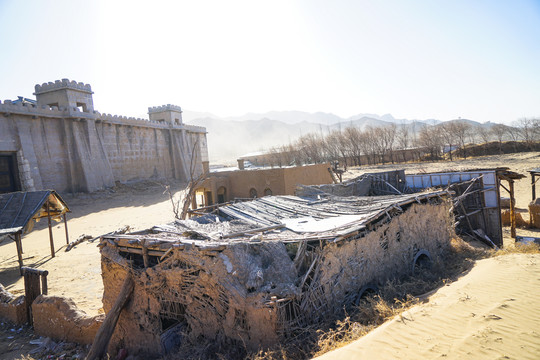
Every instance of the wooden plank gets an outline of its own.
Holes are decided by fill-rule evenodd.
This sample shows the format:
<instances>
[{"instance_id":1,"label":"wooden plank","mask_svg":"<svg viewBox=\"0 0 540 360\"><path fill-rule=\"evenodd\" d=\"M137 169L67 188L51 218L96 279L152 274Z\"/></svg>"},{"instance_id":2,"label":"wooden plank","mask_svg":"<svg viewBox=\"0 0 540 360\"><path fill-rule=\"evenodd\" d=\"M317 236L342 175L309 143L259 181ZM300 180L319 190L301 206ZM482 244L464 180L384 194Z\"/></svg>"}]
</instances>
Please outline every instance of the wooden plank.
<instances>
[{"instance_id":1,"label":"wooden plank","mask_svg":"<svg viewBox=\"0 0 540 360\"><path fill-rule=\"evenodd\" d=\"M105 319L98 331L95 337L90 350L86 358L88 360L95 360L102 359L106 354L109 342L113 333L120 315L131 296L134 288L134 282L131 273L128 272L123 284L120 292L112 308L107 314Z\"/></svg>"},{"instance_id":2,"label":"wooden plank","mask_svg":"<svg viewBox=\"0 0 540 360\"><path fill-rule=\"evenodd\" d=\"M510 210L511 230L511 237L515 239L516 237L516 222L515 207L514 186L514 181L512 180L508 180L509 184L510 191Z\"/></svg>"},{"instance_id":3,"label":"wooden plank","mask_svg":"<svg viewBox=\"0 0 540 360\"><path fill-rule=\"evenodd\" d=\"M146 241L144 240L142 240L141 248L142 252L143 261L145 269L146 268L148 268L150 263L149 260L148 247L147 249Z\"/></svg>"},{"instance_id":4,"label":"wooden plank","mask_svg":"<svg viewBox=\"0 0 540 360\"><path fill-rule=\"evenodd\" d=\"M275 225L264 227L254 229L250 229L245 231L227 234L221 238L226 239L244 235L248 234L264 232L267 231L281 228L285 226L285 224L277 224L279 225Z\"/></svg>"},{"instance_id":5,"label":"wooden plank","mask_svg":"<svg viewBox=\"0 0 540 360\"><path fill-rule=\"evenodd\" d=\"M27 312L29 326L33 324L33 318L32 313L31 306L34 301L40 294L40 276L38 272L32 271L28 271L23 269L24 280L25 292L25 304Z\"/></svg>"},{"instance_id":6,"label":"wooden plank","mask_svg":"<svg viewBox=\"0 0 540 360\"><path fill-rule=\"evenodd\" d=\"M65 230L66 238L66 245L69 245L69 237L67 221L66 213L64 213L63 216Z\"/></svg>"},{"instance_id":7,"label":"wooden plank","mask_svg":"<svg viewBox=\"0 0 540 360\"><path fill-rule=\"evenodd\" d=\"M54 258L55 256L54 244L53 237L51 221L50 204L49 200L47 198L46 207L48 222L49 234L51 253L51 257Z\"/></svg>"},{"instance_id":8,"label":"wooden plank","mask_svg":"<svg viewBox=\"0 0 540 360\"><path fill-rule=\"evenodd\" d=\"M143 252L141 248L126 247L118 246L118 251L124 252L135 253L133 254L143 255ZM161 257L167 251L152 250L148 250L148 256L152 256Z\"/></svg>"},{"instance_id":9,"label":"wooden plank","mask_svg":"<svg viewBox=\"0 0 540 360\"><path fill-rule=\"evenodd\" d=\"M41 289L42 287L41 293L45 295L49 294L48 293L48 288L47 277L48 271L47 274L42 274L41 277Z\"/></svg>"},{"instance_id":10,"label":"wooden plank","mask_svg":"<svg viewBox=\"0 0 540 360\"><path fill-rule=\"evenodd\" d=\"M160 258L160 261L163 261L167 255L168 255L172 252L173 248L174 247L170 247Z\"/></svg>"},{"instance_id":11,"label":"wooden plank","mask_svg":"<svg viewBox=\"0 0 540 360\"><path fill-rule=\"evenodd\" d=\"M17 251L18 261L19 265L20 275L23 276L23 268L22 247L21 233L19 232L15 234L16 249Z\"/></svg>"}]
</instances>

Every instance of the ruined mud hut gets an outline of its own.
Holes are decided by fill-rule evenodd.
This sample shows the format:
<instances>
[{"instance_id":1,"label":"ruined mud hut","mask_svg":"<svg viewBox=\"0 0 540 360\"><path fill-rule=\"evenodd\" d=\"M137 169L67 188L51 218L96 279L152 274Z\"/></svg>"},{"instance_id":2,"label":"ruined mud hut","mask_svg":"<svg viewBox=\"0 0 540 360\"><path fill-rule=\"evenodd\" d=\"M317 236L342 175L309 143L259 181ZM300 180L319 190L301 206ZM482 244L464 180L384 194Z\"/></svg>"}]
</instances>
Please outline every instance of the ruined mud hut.
<instances>
[{"instance_id":1,"label":"ruined mud hut","mask_svg":"<svg viewBox=\"0 0 540 360\"><path fill-rule=\"evenodd\" d=\"M103 235L101 242L104 311L110 312L124 280L130 273L135 282L132 299L121 315L111 342L112 352L121 347L134 351L140 350L157 354L171 351L186 338L241 344L251 349L269 346L292 335L299 329L341 312L359 300L365 289L373 288L390 278L413 272L415 263L437 257L447 248L452 232L452 223L446 190L394 196L362 197L341 197L323 194L313 197L271 196L220 207L214 213L128 235Z\"/></svg>"}]
</instances>

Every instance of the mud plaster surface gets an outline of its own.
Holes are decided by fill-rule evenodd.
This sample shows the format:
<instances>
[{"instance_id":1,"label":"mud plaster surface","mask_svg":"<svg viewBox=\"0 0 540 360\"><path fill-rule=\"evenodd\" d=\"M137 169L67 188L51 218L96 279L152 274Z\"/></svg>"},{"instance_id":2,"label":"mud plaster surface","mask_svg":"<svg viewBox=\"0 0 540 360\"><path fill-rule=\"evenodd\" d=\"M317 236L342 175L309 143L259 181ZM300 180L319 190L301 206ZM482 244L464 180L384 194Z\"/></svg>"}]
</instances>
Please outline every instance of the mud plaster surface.
<instances>
[{"instance_id":1,"label":"mud plaster surface","mask_svg":"<svg viewBox=\"0 0 540 360\"><path fill-rule=\"evenodd\" d=\"M320 282L329 310L336 311L343 307L343 303L354 301L362 287L366 285L380 285L387 279L401 275L411 273L415 256L419 250L427 250L434 259L447 248L452 232L449 215L449 204L433 205L424 205L414 204L401 215L395 217L388 223L369 233L364 237L357 240L332 244L324 248L322 263L320 267Z\"/></svg>"},{"instance_id":2,"label":"mud plaster surface","mask_svg":"<svg viewBox=\"0 0 540 360\"><path fill-rule=\"evenodd\" d=\"M78 310L74 302L70 299L62 297L41 295L36 299L32 305L32 309L35 333L39 335L49 337L60 341L75 342L81 344L91 344L96 334L104 319L104 315L89 316L82 311Z\"/></svg>"},{"instance_id":3,"label":"mud plaster surface","mask_svg":"<svg viewBox=\"0 0 540 360\"><path fill-rule=\"evenodd\" d=\"M227 339L240 340L253 347L268 345L278 340L275 330L271 327L275 322L275 313L264 304L271 295L290 296L299 292L294 283L297 277L296 271L283 243L263 243L259 244L234 244L220 253L209 254L194 250L178 251L160 264L152 268L133 270L136 281L133 299L120 317L111 347L123 346L133 349L143 349L153 352L160 352L159 336L165 330L163 326L164 320L184 322L191 338L201 335L208 339L222 340ZM128 270L104 257L103 263L104 297L104 307L107 312L114 302Z\"/></svg>"},{"instance_id":4,"label":"mud plaster surface","mask_svg":"<svg viewBox=\"0 0 540 360\"><path fill-rule=\"evenodd\" d=\"M415 254L422 249L435 256L444 250L450 239L449 205L422 205L414 204L405 212L362 238L329 245L312 251L321 253L317 256L306 256L307 260L318 259L312 282L300 289L301 281L310 264L300 267L300 275L285 245L279 242L247 243L232 244L221 252L203 252L194 248L182 251L174 250L171 256L156 266L144 269L130 269L130 265L108 246L104 248L102 265L104 286L104 309L109 312L128 271L132 271L136 283L133 298L121 315L110 347L111 353L124 346L132 351L143 350L155 353L161 353L160 336L170 324L181 323L177 336L181 338L185 334L195 340L199 336L216 341L238 341L253 349L277 343L286 330L287 321L296 319L284 318L283 313L269 303L272 296L294 302L296 306L312 296L321 296L325 306L318 314L341 311L344 303L352 301L360 288L368 283L381 282L390 277L411 271ZM307 314L303 320L310 321L317 318ZM304 306L309 311L317 311Z\"/></svg>"}]
</instances>

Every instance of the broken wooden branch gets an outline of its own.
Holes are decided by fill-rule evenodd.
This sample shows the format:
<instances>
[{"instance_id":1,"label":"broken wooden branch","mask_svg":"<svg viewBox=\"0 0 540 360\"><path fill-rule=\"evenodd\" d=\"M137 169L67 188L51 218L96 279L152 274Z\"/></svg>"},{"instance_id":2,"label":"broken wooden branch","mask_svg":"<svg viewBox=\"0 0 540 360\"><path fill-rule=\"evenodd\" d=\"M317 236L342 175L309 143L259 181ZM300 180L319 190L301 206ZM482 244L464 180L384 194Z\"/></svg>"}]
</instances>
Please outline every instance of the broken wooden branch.
<instances>
[{"instance_id":1,"label":"broken wooden branch","mask_svg":"<svg viewBox=\"0 0 540 360\"><path fill-rule=\"evenodd\" d=\"M124 308L131 296L134 288L134 282L131 274L129 271L123 284L120 292L112 308L107 314L105 319L98 331L95 337L94 341L86 359L89 360L95 360L102 359L106 354L108 345L115 328L118 320L123 308Z\"/></svg>"},{"instance_id":2,"label":"broken wooden branch","mask_svg":"<svg viewBox=\"0 0 540 360\"><path fill-rule=\"evenodd\" d=\"M78 245L86 240L89 240L94 238L90 235L86 235L84 234L80 236L76 240L68 244L65 250L65 252L67 252L77 245Z\"/></svg>"}]
</instances>

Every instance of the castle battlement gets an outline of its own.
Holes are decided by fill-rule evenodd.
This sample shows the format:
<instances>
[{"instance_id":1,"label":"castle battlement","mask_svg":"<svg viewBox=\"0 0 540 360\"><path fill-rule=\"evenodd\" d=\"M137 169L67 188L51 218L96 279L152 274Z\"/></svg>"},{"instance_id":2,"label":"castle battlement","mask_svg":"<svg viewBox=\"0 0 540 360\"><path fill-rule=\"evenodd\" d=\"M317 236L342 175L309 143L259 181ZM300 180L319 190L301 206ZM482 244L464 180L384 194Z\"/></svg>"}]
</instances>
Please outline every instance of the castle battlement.
<instances>
[{"instance_id":1,"label":"castle battlement","mask_svg":"<svg viewBox=\"0 0 540 360\"><path fill-rule=\"evenodd\" d=\"M10 100L4 100L4 102L0 101L0 112L6 114L14 113L19 114L23 114L36 116L53 117L59 117L68 115L66 108L62 107L52 106L52 107L41 105L14 103Z\"/></svg>"},{"instance_id":2,"label":"castle battlement","mask_svg":"<svg viewBox=\"0 0 540 360\"><path fill-rule=\"evenodd\" d=\"M15 164L9 168L10 182L8 191L51 188L64 192L93 191L114 185L116 181L124 182L142 179L178 179L185 182L194 174L198 175L207 170L208 154L205 128L183 124L181 107L170 104L149 108L148 118L138 118L97 112L93 106L93 93L89 84L64 79L35 86L35 100L20 96L15 100L0 100L0 150L3 156L9 156Z\"/></svg>"},{"instance_id":3,"label":"castle battlement","mask_svg":"<svg viewBox=\"0 0 540 360\"><path fill-rule=\"evenodd\" d=\"M182 110L180 106L169 104L165 105L159 106L149 107L148 108L148 113L150 114L163 112L167 111L171 111L182 112Z\"/></svg>"},{"instance_id":4,"label":"castle battlement","mask_svg":"<svg viewBox=\"0 0 540 360\"><path fill-rule=\"evenodd\" d=\"M99 111L85 112L81 111L78 107L62 107L42 105L38 105L27 103L16 103L11 100L0 101L0 114L6 115L15 114L47 118L70 118L95 120L99 122L121 125L143 127L160 128L164 129L169 128L177 129L197 133L206 133L206 128L201 126L171 123L149 119L123 116L97 112Z\"/></svg>"},{"instance_id":5,"label":"castle battlement","mask_svg":"<svg viewBox=\"0 0 540 360\"><path fill-rule=\"evenodd\" d=\"M36 95L52 91L63 89L67 89L85 92L93 95L90 84L85 84L81 82L71 81L68 79L63 79L61 80L57 80L54 82L43 83L42 85L36 84L35 87L35 91L34 95Z\"/></svg>"}]
</instances>

